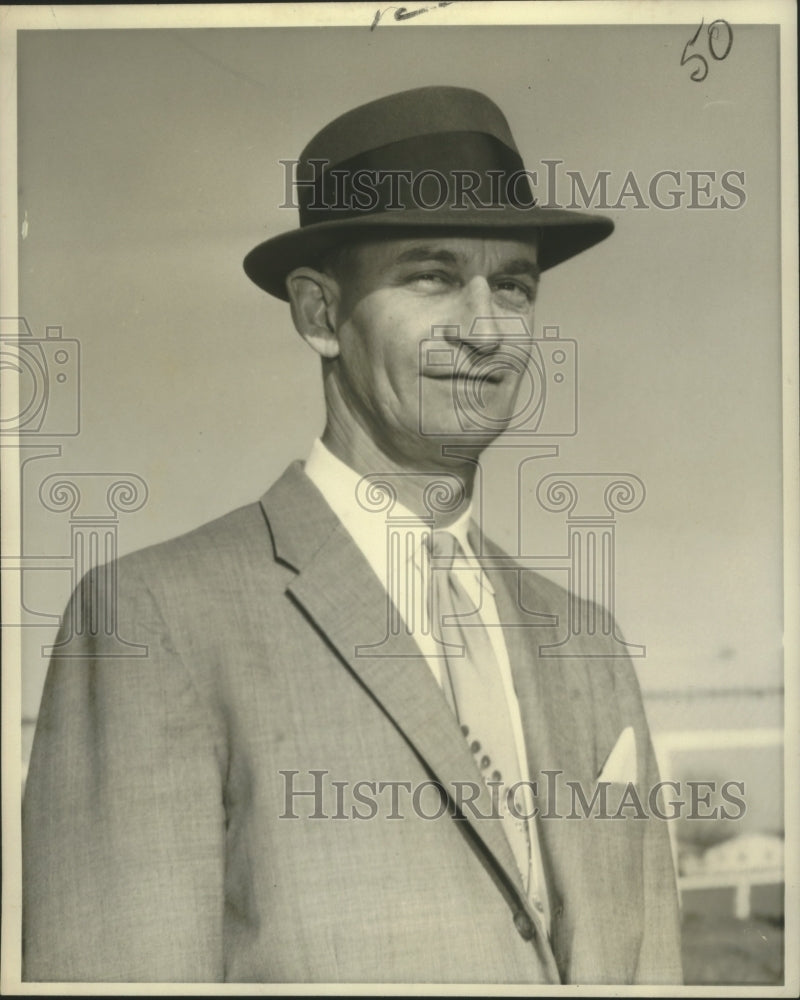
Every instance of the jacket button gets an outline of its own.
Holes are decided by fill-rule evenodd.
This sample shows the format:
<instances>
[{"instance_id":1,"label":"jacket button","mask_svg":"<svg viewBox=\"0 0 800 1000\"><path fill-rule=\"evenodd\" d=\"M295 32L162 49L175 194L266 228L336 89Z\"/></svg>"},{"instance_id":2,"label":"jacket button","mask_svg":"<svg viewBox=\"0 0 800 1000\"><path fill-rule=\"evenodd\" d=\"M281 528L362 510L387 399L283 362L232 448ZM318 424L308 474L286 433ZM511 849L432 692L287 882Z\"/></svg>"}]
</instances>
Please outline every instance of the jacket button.
<instances>
[{"instance_id":1,"label":"jacket button","mask_svg":"<svg viewBox=\"0 0 800 1000\"><path fill-rule=\"evenodd\" d=\"M514 924L518 932L523 939L527 941L532 940L535 934L535 930L531 921L525 912L521 910L514 915Z\"/></svg>"}]
</instances>

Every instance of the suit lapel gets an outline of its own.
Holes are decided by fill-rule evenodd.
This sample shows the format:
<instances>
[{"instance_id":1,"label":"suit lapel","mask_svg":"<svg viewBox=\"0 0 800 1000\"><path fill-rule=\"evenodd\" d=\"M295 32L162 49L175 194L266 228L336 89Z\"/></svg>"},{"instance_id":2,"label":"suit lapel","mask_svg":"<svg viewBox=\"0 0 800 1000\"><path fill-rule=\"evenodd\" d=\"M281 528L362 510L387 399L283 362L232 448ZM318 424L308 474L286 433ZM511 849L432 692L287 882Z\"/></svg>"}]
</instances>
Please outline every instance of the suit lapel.
<instances>
[{"instance_id":1,"label":"suit lapel","mask_svg":"<svg viewBox=\"0 0 800 1000\"><path fill-rule=\"evenodd\" d=\"M469 782L481 790L474 803L478 818L465 809L465 818L494 861L518 905L525 902L524 890L513 855L500 820L491 817L492 803L461 732L434 677L413 638L403 630L389 635L386 592L356 544L296 462L262 499L278 557L298 571L288 590L337 650L343 661L368 691L450 795L456 782Z\"/></svg>"},{"instance_id":2,"label":"suit lapel","mask_svg":"<svg viewBox=\"0 0 800 1000\"><path fill-rule=\"evenodd\" d=\"M626 981L631 960L620 933L619 900L632 900L619 881L619 871L626 871L635 885L637 865L641 866L641 823L577 818L567 821L573 802L564 781L577 781L590 799L599 767L596 735L606 720L596 718L596 712L612 711L599 679L606 667L589 660L539 657L539 646L558 641L558 627L546 624L536 628L527 612L564 614L532 573L522 588L520 572L486 570L493 584L521 710L531 778L538 783L539 817L537 827L551 898L553 920L551 943L563 982L574 982L590 975L595 982ZM492 545L486 546L488 555L503 555Z\"/></svg>"}]
</instances>

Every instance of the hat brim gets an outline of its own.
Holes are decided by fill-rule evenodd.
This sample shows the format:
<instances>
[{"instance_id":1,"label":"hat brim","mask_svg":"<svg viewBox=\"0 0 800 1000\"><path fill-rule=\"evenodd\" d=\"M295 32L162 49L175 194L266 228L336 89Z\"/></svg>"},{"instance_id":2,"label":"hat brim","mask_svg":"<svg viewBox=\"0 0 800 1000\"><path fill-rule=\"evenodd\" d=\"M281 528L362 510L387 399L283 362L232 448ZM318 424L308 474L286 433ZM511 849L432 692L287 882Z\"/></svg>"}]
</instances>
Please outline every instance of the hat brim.
<instances>
[{"instance_id":1,"label":"hat brim","mask_svg":"<svg viewBox=\"0 0 800 1000\"><path fill-rule=\"evenodd\" d=\"M460 212L440 212L420 210L405 210L391 218L384 213L324 221L281 234L264 241L248 253L243 262L246 274L259 288L287 302L286 277L299 266L315 266L322 256L344 242L362 235L371 239L399 237L414 230L429 232L461 234L468 230L484 235L532 238L539 232L539 266L543 271L563 262L607 238L614 229L614 221L604 216L561 209L546 209L535 206L527 210L505 209L497 211L482 209Z\"/></svg>"}]
</instances>

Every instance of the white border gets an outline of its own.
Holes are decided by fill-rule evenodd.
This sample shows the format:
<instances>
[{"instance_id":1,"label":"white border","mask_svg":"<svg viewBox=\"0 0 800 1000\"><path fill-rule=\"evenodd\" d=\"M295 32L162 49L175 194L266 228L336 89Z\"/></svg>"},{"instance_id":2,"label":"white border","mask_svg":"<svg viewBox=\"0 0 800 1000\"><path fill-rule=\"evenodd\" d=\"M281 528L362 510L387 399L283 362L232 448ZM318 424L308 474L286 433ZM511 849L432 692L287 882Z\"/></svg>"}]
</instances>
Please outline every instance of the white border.
<instances>
[{"instance_id":1,"label":"white border","mask_svg":"<svg viewBox=\"0 0 800 1000\"><path fill-rule=\"evenodd\" d=\"M412 30L416 25L611 24L693 24L702 16L709 22L720 16L737 24L780 24L782 283L784 426L784 582L786 635L785 703L786 781L785 795L787 844L797 846L800 827L798 706L800 699L798 668L798 608L800 604L800 559L796 542L800 535L798 417L797 185L796 8L790 0L732 0L702 4L689 0L642 0L634 3L578 0L574 2L454 3L444 7L424 0L407 8L429 7L424 15L397 23L391 17L392 5L380 3L238 4L51 6L0 6L0 246L1 315L17 315L16 32L20 30L227 27L370 25L378 8L387 12L376 30ZM552 995L553 987L503 987L495 992L486 987L365 984L327 986L323 984L208 984L37 984L20 982L20 902L21 898L19 809L20 711L19 639L11 628L3 637L3 718L9 722L2 727L3 784L2 789L3 878L0 990L25 995L244 995L293 994L406 995L436 993L440 995ZM796 849L786 857L786 985L782 987L711 986L707 987L560 987L559 995L623 996L794 997L800 990L797 947L792 952L788 943L800 940L799 885L800 865ZM2 475L3 542L19 537L18 478L15 463L7 463ZM18 606L20 593L3 594L5 606ZM15 402L6 385L3 405L10 408Z\"/></svg>"}]
</instances>

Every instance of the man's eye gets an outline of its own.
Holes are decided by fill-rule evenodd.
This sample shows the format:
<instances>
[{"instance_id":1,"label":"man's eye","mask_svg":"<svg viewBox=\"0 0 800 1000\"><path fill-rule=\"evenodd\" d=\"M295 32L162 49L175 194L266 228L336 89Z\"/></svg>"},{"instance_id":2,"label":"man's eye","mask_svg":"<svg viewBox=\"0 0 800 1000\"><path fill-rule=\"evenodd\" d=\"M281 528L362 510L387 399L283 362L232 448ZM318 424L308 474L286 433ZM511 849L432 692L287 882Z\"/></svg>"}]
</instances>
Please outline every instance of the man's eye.
<instances>
[{"instance_id":1,"label":"man's eye","mask_svg":"<svg viewBox=\"0 0 800 1000\"><path fill-rule=\"evenodd\" d=\"M440 272L432 272L426 271L413 274L409 279L411 283L416 284L430 286L443 285L448 284L450 280L448 275Z\"/></svg>"},{"instance_id":2,"label":"man's eye","mask_svg":"<svg viewBox=\"0 0 800 1000\"><path fill-rule=\"evenodd\" d=\"M508 279L499 281L495 285L496 291L500 292L503 298L515 305L522 306L530 305L535 300L535 289L525 283Z\"/></svg>"}]
</instances>

